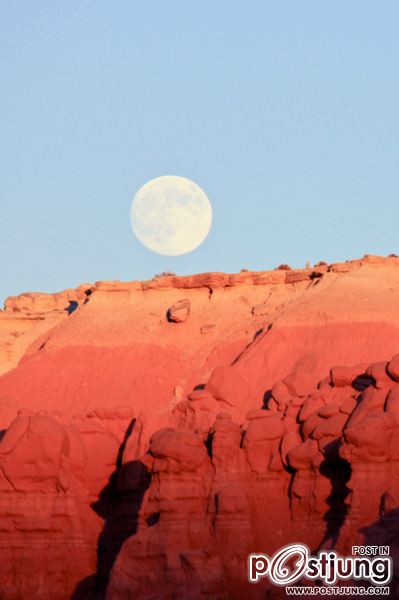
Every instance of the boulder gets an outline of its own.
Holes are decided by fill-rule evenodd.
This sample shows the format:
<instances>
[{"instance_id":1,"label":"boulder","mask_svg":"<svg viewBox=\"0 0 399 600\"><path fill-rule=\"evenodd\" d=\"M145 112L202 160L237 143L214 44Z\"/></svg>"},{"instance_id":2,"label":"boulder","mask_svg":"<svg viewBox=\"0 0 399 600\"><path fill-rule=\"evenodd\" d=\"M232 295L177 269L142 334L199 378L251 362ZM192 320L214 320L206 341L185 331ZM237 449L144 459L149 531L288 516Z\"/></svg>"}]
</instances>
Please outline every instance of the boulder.
<instances>
[{"instance_id":1,"label":"boulder","mask_svg":"<svg viewBox=\"0 0 399 600\"><path fill-rule=\"evenodd\" d=\"M206 389L218 400L226 403L231 406L245 405L248 398L248 383L244 378L234 367L220 366L213 371L209 380L206 385Z\"/></svg>"},{"instance_id":2,"label":"boulder","mask_svg":"<svg viewBox=\"0 0 399 600\"><path fill-rule=\"evenodd\" d=\"M192 432L178 429L165 428L155 433L151 438L149 450L153 457L162 459L169 458L187 465L190 465L195 468L203 463L207 456L206 449L201 439Z\"/></svg>"},{"instance_id":3,"label":"boulder","mask_svg":"<svg viewBox=\"0 0 399 600\"><path fill-rule=\"evenodd\" d=\"M268 314L269 311L270 313L270 309L268 309L267 305L263 303L261 303L253 306L251 311L254 316L264 316Z\"/></svg>"},{"instance_id":4,"label":"boulder","mask_svg":"<svg viewBox=\"0 0 399 600\"><path fill-rule=\"evenodd\" d=\"M190 308L191 304L189 299L182 299L177 302L170 307L167 312L167 318L169 322L180 323L184 322L188 317L190 313Z\"/></svg>"}]
</instances>

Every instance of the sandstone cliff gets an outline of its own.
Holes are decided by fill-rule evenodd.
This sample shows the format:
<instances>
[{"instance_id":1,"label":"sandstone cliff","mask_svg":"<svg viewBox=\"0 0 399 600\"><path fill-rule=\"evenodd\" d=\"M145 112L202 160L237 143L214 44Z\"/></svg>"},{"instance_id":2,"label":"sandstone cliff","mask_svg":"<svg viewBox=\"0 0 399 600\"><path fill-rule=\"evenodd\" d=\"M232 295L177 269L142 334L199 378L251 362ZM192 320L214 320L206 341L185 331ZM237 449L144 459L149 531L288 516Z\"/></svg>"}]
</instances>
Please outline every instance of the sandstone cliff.
<instances>
[{"instance_id":1,"label":"sandstone cliff","mask_svg":"<svg viewBox=\"0 0 399 600\"><path fill-rule=\"evenodd\" d=\"M276 597L276 589L246 584L246 555L251 551L271 552L287 542L301 540L313 548L336 547L344 551L360 541L390 543L393 554L399 551L394 533L398 503L399 403L399 259L368 256L364 259L294 271L244 272L234 275L215 273L184 277L166 276L146 282L102 282L57 294L28 294L8 299L0 317L0 430L0 543L1 547L0 586L4 600L86 598L180 600Z\"/></svg>"}]
</instances>

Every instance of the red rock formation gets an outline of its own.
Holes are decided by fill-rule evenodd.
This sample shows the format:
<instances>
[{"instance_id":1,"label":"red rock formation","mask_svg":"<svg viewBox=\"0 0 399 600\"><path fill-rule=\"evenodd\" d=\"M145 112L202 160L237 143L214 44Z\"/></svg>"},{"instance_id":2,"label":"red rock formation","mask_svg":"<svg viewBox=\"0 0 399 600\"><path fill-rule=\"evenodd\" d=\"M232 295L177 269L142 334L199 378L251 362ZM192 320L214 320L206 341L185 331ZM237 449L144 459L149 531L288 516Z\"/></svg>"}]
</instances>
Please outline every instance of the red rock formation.
<instances>
[{"instance_id":1,"label":"red rock formation","mask_svg":"<svg viewBox=\"0 0 399 600\"><path fill-rule=\"evenodd\" d=\"M314 549L333 546L346 553L354 542L389 543L398 503L399 354L399 315L394 298L399 289L399 259L368 257L362 260L298 271L244 272L234 275L215 273L184 277L169 275L140 283L104 282L55 295L25 295L7 301L6 310L0 313L0 327L6 350L0 381L0 426L4 431L0 444L0 587L4 600L56 598L157 599L263 598L269 585L249 586L246 577L246 556L251 550L270 553L289 541L304 541Z\"/></svg>"},{"instance_id":2,"label":"red rock formation","mask_svg":"<svg viewBox=\"0 0 399 600\"><path fill-rule=\"evenodd\" d=\"M149 453L142 460L152 477L148 495L142 505L143 521L136 534L125 541L112 570L106 599L139 598L263 598L264 588L246 583L246 555L255 549L271 554L286 543L301 541L316 549L334 547L342 553L350 554L352 545L368 543L367 526L374 531L374 543L387 544L391 541L390 529L380 526L379 537L372 525L398 506L399 498L399 424L391 413L399 392L398 383L388 375L398 360L397 355L382 368L380 363L350 368L334 367L327 378L314 385L310 377L290 376L274 387L269 402L272 406L250 411L241 426L232 422L229 412L219 413L205 440L202 426L194 435L195 421L188 415L187 428L162 430L150 439ZM208 401L204 394L196 403ZM284 387L288 393L282 401ZM156 521L149 523L155 513Z\"/></svg>"}]
</instances>

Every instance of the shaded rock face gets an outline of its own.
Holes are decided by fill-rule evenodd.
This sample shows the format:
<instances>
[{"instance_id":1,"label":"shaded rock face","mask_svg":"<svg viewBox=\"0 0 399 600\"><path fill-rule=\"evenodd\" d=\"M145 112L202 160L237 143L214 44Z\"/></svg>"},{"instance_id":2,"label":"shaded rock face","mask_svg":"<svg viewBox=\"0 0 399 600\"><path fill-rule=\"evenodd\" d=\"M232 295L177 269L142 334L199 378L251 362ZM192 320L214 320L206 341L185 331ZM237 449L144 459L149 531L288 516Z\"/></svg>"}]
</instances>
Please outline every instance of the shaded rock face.
<instances>
[{"instance_id":1,"label":"shaded rock face","mask_svg":"<svg viewBox=\"0 0 399 600\"><path fill-rule=\"evenodd\" d=\"M399 290L399 260L370 258L351 262L300 271L246 272L235 275L215 273L180 278L170 274L147 282L102 282L57 295L28 295L9 300L5 311L0 312L0 333L20 325L19 364L0 378L0 597L5 600L86 600L138 598L145 600L212 600L277 597L267 582L252 587L247 583L246 560L248 552L272 552L289 542L302 541L314 550L333 547L346 554L354 543L391 544L393 554L399 556L395 533L398 529L399 317L393 291ZM184 325L169 324L164 317L169 306ZM26 319L33 319L29 330L25 328Z\"/></svg>"}]
</instances>

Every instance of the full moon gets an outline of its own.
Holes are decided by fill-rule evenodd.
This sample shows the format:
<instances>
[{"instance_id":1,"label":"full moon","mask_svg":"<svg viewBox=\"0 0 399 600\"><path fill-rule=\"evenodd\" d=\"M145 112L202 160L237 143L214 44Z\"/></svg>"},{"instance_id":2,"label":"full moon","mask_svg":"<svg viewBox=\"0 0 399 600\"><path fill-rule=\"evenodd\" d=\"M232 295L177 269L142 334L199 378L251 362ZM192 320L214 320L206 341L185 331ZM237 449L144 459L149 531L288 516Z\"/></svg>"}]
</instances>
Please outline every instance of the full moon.
<instances>
[{"instance_id":1,"label":"full moon","mask_svg":"<svg viewBox=\"0 0 399 600\"><path fill-rule=\"evenodd\" d=\"M134 197L131 208L131 223L133 231L141 243L149 249L162 255L175 256L191 252L203 242L209 233L212 222L212 207L206 194L197 184L186 178L178 176L162 176L151 180L139 189Z\"/></svg>"}]
</instances>

